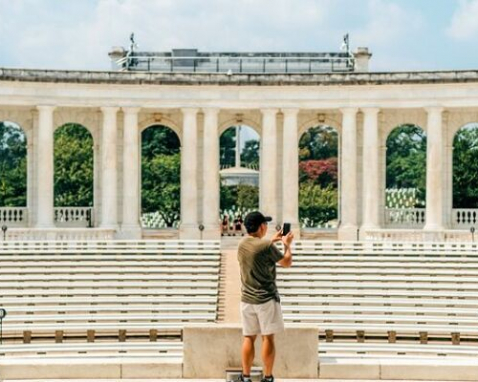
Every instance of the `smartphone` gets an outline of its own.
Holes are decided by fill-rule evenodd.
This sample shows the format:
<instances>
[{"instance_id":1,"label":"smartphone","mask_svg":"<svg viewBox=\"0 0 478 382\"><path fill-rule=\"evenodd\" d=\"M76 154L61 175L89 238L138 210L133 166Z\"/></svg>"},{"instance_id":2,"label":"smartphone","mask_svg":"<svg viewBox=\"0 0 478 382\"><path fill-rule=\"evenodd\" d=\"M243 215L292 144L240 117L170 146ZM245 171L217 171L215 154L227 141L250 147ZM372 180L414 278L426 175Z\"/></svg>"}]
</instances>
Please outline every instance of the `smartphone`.
<instances>
[{"instance_id":1,"label":"smartphone","mask_svg":"<svg viewBox=\"0 0 478 382\"><path fill-rule=\"evenodd\" d=\"M287 235L290 231L291 225L290 223L283 223L282 232L282 236L283 236Z\"/></svg>"}]
</instances>

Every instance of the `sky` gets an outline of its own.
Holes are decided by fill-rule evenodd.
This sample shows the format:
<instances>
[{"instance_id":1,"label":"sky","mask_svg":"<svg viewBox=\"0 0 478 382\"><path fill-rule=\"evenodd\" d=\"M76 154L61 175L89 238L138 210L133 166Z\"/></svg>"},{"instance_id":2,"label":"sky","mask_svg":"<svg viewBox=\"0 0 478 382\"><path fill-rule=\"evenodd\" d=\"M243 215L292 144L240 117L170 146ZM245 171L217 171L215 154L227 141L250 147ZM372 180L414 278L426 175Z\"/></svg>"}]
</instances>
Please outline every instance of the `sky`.
<instances>
[{"instance_id":1,"label":"sky","mask_svg":"<svg viewBox=\"0 0 478 382\"><path fill-rule=\"evenodd\" d=\"M478 0L0 0L0 67L78 70L109 70L111 65L108 53L113 46L129 47L129 34L134 31L139 50L168 51L174 48L196 48L202 51L225 51L316 52L339 51L344 33L349 33L352 50L367 46L373 55L370 64L370 71L454 70L478 68Z\"/></svg>"}]
</instances>

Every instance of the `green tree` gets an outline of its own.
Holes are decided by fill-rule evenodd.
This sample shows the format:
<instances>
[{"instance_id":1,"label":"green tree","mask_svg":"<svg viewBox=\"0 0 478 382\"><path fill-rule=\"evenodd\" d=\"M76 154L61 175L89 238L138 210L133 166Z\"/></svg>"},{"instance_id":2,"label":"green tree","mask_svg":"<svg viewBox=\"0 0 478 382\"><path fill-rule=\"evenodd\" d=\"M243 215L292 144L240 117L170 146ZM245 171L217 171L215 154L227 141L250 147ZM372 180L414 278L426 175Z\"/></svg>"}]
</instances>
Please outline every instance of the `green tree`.
<instances>
[{"instance_id":1,"label":"green tree","mask_svg":"<svg viewBox=\"0 0 478 382\"><path fill-rule=\"evenodd\" d=\"M454 139L453 148L453 208L478 208L478 124L471 124L459 130Z\"/></svg>"},{"instance_id":2,"label":"green tree","mask_svg":"<svg viewBox=\"0 0 478 382\"><path fill-rule=\"evenodd\" d=\"M55 131L54 138L54 205L58 207L80 207L93 206L93 199L94 177L93 172L94 162L93 138L87 129L81 125L73 123L69 123L64 125Z\"/></svg>"},{"instance_id":3,"label":"green tree","mask_svg":"<svg viewBox=\"0 0 478 382\"><path fill-rule=\"evenodd\" d=\"M426 136L423 130L419 126L407 124L398 127L393 130L388 137L386 143L387 150L386 155L386 186L388 189L393 188L413 188L418 190L417 196L420 203L424 203L426 195Z\"/></svg>"},{"instance_id":4,"label":"green tree","mask_svg":"<svg viewBox=\"0 0 478 382\"><path fill-rule=\"evenodd\" d=\"M299 161L314 159L312 160L318 160L338 157L338 132L331 126L322 125L308 129L301 137L299 141Z\"/></svg>"},{"instance_id":5,"label":"green tree","mask_svg":"<svg viewBox=\"0 0 478 382\"><path fill-rule=\"evenodd\" d=\"M172 227L175 222L179 219L180 213L180 153L169 155L159 155L150 160L146 158L142 158L142 174L143 178L142 182L143 186L142 193L142 213L158 212L168 227Z\"/></svg>"},{"instance_id":6,"label":"green tree","mask_svg":"<svg viewBox=\"0 0 478 382\"><path fill-rule=\"evenodd\" d=\"M249 140L245 142L245 145L241 153L241 165L246 167L249 166L257 166L259 169L259 160L260 144L259 140Z\"/></svg>"},{"instance_id":7,"label":"green tree","mask_svg":"<svg viewBox=\"0 0 478 382\"><path fill-rule=\"evenodd\" d=\"M338 192L337 190L330 186L323 188L319 185L315 184L311 181L303 182L299 187L299 214L301 222L307 227L315 227L326 223L337 218Z\"/></svg>"},{"instance_id":8,"label":"green tree","mask_svg":"<svg viewBox=\"0 0 478 382\"><path fill-rule=\"evenodd\" d=\"M25 207L27 201L26 197L27 193L27 148L25 135L19 126L10 122L0 122L0 206L9 207Z\"/></svg>"}]
</instances>

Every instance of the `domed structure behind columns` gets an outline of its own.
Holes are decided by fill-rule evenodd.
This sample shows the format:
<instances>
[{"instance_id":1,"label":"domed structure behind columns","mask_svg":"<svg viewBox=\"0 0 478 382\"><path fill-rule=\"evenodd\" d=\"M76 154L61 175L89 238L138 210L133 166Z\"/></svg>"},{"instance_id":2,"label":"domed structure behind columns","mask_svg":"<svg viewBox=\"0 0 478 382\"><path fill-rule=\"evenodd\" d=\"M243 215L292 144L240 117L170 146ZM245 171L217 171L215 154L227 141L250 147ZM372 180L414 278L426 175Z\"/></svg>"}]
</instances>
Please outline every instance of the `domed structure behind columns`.
<instances>
[{"instance_id":1,"label":"domed structure behind columns","mask_svg":"<svg viewBox=\"0 0 478 382\"><path fill-rule=\"evenodd\" d=\"M248 212L259 209L260 163L260 137L253 127L243 124L239 124L228 128L220 135L220 211L222 223L222 233L225 235L240 235L244 233L243 224L243 219Z\"/></svg>"}]
</instances>

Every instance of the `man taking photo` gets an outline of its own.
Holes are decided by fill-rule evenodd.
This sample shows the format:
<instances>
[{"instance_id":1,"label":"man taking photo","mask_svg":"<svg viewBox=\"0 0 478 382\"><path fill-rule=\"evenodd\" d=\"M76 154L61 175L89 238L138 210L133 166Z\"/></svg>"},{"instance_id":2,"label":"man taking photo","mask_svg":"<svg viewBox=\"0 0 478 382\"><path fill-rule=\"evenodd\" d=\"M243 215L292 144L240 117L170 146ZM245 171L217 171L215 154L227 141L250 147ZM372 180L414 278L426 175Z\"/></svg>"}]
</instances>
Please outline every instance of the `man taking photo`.
<instances>
[{"instance_id":1,"label":"man taking photo","mask_svg":"<svg viewBox=\"0 0 478 382\"><path fill-rule=\"evenodd\" d=\"M250 213L245 217L244 224L248 234L240 243L238 249L238 259L240 267L242 288L241 299L241 313L244 339L242 349L242 373L240 377L241 382L251 382L250 373L255 353L254 342L259 333L262 337L262 358L264 366L264 377L261 382L274 382L272 373L275 355L274 335L283 331L284 327L279 295L276 284L276 262L283 267L291 267L292 261L291 244L293 240L292 231L282 236L282 230L274 234L270 241L263 239L268 229L267 223L273 219L256 211ZM284 245L284 254L273 244L281 240Z\"/></svg>"}]
</instances>

